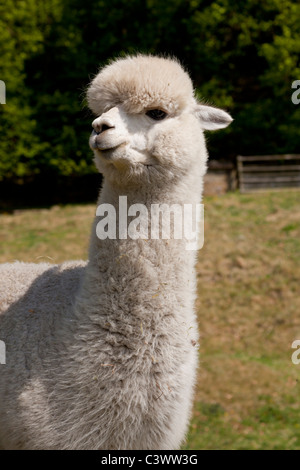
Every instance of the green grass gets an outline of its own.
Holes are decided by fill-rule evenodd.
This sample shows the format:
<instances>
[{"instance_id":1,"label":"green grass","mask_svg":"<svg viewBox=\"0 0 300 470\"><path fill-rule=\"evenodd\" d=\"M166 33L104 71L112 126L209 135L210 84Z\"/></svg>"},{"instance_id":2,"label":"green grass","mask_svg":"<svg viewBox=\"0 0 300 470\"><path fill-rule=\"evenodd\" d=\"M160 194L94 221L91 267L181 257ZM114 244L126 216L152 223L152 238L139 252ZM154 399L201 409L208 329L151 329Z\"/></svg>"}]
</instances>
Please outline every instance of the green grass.
<instances>
[{"instance_id":1,"label":"green grass","mask_svg":"<svg viewBox=\"0 0 300 470\"><path fill-rule=\"evenodd\" d=\"M58 263L70 259L87 258L87 253L88 243L92 220L95 213L95 206L91 205L68 205L64 206L54 206L49 209L17 210L13 215L9 214L0 214L0 262L11 261L18 259L29 262L48 261Z\"/></svg>"},{"instance_id":2,"label":"green grass","mask_svg":"<svg viewBox=\"0 0 300 470\"><path fill-rule=\"evenodd\" d=\"M200 364L193 417L185 449L300 449L300 367L291 362L291 343L300 337L300 297L299 293L300 259L300 193L296 190L261 194L241 195L236 193L218 197L207 198L205 202L205 245L199 253L198 272L198 296L197 309L201 335L200 348Z\"/></svg>"},{"instance_id":3,"label":"green grass","mask_svg":"<svg viewBox=\"0 0 300 470\"><path fill-rule=\"evenodd\" d=\"M198 281L197 311L200 334L200 364L194 402L193 415L184 449L300 449L300 365L294 365L291 360L293 340L300 339L300 191L284 191L242 195L235 193L205 198L205 240L203 249L199 253L197 269ZM0 214L0 262L15 260L60 262L67 259L86 258L90 228L95 209L94 205L68 205L39 210L21 211L11 214Z\"/></svg>"}]
</instances>

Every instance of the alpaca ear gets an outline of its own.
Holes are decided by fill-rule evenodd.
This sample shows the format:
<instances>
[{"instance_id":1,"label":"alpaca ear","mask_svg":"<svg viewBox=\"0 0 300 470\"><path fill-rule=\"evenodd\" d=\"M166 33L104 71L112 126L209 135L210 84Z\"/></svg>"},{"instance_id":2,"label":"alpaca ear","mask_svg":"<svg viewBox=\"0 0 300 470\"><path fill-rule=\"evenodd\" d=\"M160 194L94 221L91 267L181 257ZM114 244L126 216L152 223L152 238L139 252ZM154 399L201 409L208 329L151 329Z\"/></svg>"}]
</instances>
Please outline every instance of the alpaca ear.
<instances>
[{"instance_id":1,"label":"alpaca ear","mask_svg":"<svg viewBox=\"0 0 300 470\"><path fill-rule=\"evenodd\" d=\"M205 130L215 130L227 127L233 120L231 116L226 112L218 108L198 104L196 108L196 115L199 119L201 123L202 128Z\"/></svg>"}]
</instances>

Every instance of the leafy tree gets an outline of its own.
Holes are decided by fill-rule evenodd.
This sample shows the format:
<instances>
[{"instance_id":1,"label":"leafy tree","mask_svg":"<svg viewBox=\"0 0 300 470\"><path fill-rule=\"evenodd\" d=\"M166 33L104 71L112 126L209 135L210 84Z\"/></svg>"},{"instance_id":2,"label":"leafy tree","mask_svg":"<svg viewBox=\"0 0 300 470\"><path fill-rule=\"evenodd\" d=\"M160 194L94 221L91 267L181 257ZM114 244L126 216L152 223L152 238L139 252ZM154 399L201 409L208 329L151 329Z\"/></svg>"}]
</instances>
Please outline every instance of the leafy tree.
<instances>
[{"instance_id":1,"label":"leafy tree","mask_svg":"<svg viewBox=\"0 0 300 470\"><path fill-rule=\"evenodd\" d=\"M90 129L91 115L85 106L84 91L90 79L109 58L122 54L138 52L163 53L177 56L192 75L198 96L231 112L236 121L224 132L208 134L208 143L211 155L215 158L233 157L237 154L255 154L300 152L300 109L291 102L291 83L300 77L299 55L300 51L300 5L298 0L180 0L95 0L91 2L80 0L13 0L0 1L0 78L7 84L7 105L0 105L0 177L27 181L39 174L54 175L83 175L93 172L92 157L87 142Z\"/></svg>"}]
</instances>

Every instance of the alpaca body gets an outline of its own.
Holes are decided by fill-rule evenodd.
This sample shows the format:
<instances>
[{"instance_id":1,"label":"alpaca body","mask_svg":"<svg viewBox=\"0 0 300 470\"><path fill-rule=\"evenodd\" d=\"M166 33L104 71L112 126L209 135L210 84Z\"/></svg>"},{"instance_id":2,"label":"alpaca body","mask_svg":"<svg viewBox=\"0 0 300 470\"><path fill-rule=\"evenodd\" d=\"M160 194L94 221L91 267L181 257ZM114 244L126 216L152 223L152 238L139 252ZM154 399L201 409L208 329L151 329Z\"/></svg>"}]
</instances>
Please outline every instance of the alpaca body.
<instances>
[{"instance_id":1,"label":"alpaca body","mask_svg":"<svg viewBox=\"0 0 300 470\"><path fill-rule=\"evenodd\" d=\"M182 250L182 257L178 257L174 265L174 252L183 240L96 240L92 234L90 260L88 265L77 263L66 263L60 266L24 264L3 265L1 276L8 281L15 280L15 292L10 300L11 306L0 318L0 330L7 347L7 362L1 374L1 379L6 385L4 389L0 383L0 443L9 448L165 449L176 448L183 439L188 422L197 361L197 326L193 307L195 295L195 278L193 270L195 253ZM104 187L102 198L116 206L117 193ZM137 194L128 194L128 204L136 200ZM7 287L4 281L2 288L3 297ZM14 376L20 374L16 387ZM98 290L88 288L97 283ZM166 196L165 203L172 203Z\"/></svg>"},{"instance_id":2,"label":"alpaca body","mask_svg":"<svg viewBox=\"0 0 300 470\"><path fill-rule=\"evenodd\" d=\"M58 266L17 263L0 266L0 339L6 343L6 364L0 366L0 447L8 449L177 449L182 443L188 427L197 366L197 345L198 337L194 305L196 292L195 251L186 250L186 237L176 237L174 229L167 239L149 236L151 205L180 206L200 203L207 158L203 129L225 128L232 119L223 111L196 103L190 78L175 60L139 55L118 60L105 67L93 80L87 92L89 106L96 115L89 143L94 152L96 166L105 177L98 204L107 204L116 209L114 224L119 225L120 196L126 196L129 208L141 204L148 210L140 215L141 238L119 235L101 239L96 229L104 214L97 214L92 228L88 263L72 262ZM175 215L171 223L173 229L183 224ZM126 222L128 230L131 222L130 217Z\"/></svg>"}]
</instances>

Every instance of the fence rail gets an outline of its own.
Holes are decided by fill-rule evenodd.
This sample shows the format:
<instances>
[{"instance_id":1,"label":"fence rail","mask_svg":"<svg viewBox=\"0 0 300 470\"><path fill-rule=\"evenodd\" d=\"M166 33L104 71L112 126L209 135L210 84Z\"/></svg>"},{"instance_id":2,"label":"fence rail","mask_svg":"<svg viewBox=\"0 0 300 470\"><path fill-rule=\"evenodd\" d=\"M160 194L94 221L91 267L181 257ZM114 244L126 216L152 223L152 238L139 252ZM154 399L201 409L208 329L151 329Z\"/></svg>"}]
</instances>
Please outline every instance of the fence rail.
<instances>
[{"instance_id":1,"label":"fence rail","mask_svg":"<svg viewBox=\"0 0 300 470\"><path fill-rule=\"evenodd\" d=\"M239 185L241 192L251 192L277 188L277 189L294 187L295 188L300 188L300 155L265 155L261 156L238 156L237 161Z\"/></svg>"}]
</instances>

